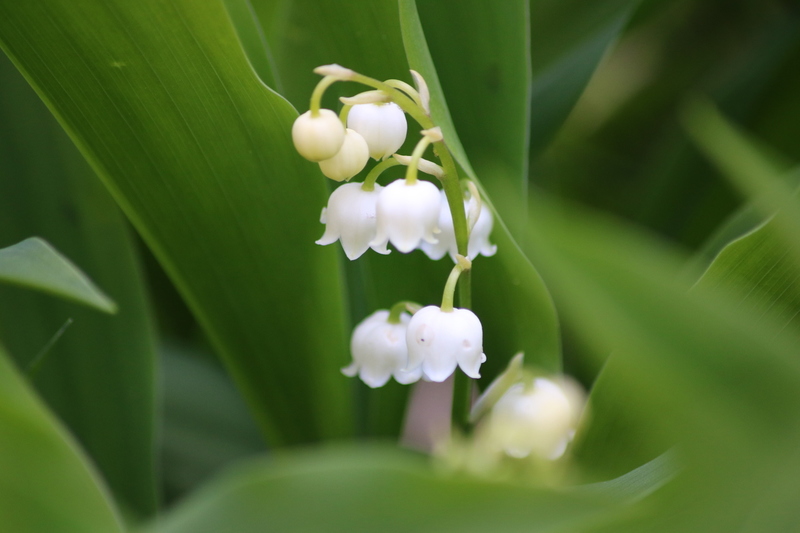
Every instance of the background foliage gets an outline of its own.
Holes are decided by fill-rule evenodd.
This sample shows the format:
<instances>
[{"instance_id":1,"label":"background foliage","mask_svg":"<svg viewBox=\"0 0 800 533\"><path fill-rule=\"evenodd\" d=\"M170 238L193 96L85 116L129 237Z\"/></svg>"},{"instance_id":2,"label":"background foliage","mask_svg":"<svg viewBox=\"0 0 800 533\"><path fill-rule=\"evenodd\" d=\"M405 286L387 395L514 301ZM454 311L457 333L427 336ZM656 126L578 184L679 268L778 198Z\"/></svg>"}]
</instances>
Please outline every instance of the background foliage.
<instances>
[{"instance_id":1,"label":"background foliage","mask_svg":"<svg viewBox=\"0 0 800 533\"><path fill-rule=\"evenodd\" d=\"M343 530L664 531L795 531L800 524L797 506L799 416L800 212L796 198L800 12L792 1L623 0L569 1L358 0L349 2L291 0L0 2L0 183L0 456L0 522L19 532ZM474 303L485 329L484 387L519 349L531 366L575 374L591 392L589 414L580 430L560 484L533 475L522 483L439 470L428 458L397 446L409 390L394 383L376 391L341 376L350 328L370 312L401 299L436 302L449 267L412 252L348 262L336 247L318 247L319 213L330 190L315 166L295 155L288 132L316 83L313 66L337 62L378 78L410 79L408 68L422 71L432 88L434 112L465 174L478 179L497 213L497 257L476 260ZM357 90L342 83L339 95Z\"/></svg>"}]
</instances>

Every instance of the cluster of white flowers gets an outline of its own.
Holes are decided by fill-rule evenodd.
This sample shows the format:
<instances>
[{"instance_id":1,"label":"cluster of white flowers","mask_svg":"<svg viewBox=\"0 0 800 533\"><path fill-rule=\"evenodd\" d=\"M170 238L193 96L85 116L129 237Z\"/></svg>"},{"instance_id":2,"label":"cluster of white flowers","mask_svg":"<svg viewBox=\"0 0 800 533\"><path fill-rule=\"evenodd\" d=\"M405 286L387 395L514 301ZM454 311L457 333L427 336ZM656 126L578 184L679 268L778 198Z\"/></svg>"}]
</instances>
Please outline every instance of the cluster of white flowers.
<instances>
[{"instance_id":1,"label":"cluster of white flowers","mask_svg":"<svg viewBox=\"0 0 800 533\"><path fill-rule=\"evenodd\" d=\"M347 376L357 375L368 385L374 388L383 386L392 376L401 384L410 384L422 378L427 381L442 382L454 372L458 365L469 377L480 378L479 367L486 359L482 346L482 326L476 315L467 309L455 309L447 312L436 306L428 306L416 312L413 316L403 313L397 318L393 318L388 310L380 310L367 317L354 330L351 341L352 364L341 371Z\"/></svg>"},{"instance_id":2,"label":"cluster of white flowers","mask_svg":"<svg viewBox=\"0 0 800 533\"><path fill-rule=\"evenodd\" d=\"M383 89L341 99L345 106L339 115L328 109L318 108L322 93L333 81L357 81L355 72L330 64L316 70L325 76L312 96L311 109L297 118L292 129L293 142L300 155L318 164L322 174L335 181L348 181L366 168L370 157L379 161L362 183L344 183L332 192L319 218L326 228L317 244L328 245L339 241L348 259L355 260L371 248L379 254L389 254L388 244L403 254L419 249L437 261L447 254L457 263L455 280L449 285L449 302L459 273L472 265L469 260L458 266L458 249L453 219L446 195L433 182L417 179L418 169L461 187L457 175L445 176L443 168L421 157L431 143L439 143L446 150L440 129L434 126L422 131L422 137L411 156L395 154L405 142L408 127L404 110L392 98L404 98L429 120L428 94L423 78L412 72L419 91L398 80L390 80L401 87L400 93L379 84ZM421 379L442 382L459 367L470 377L477 378L485 357L482 346L482 326L476 315L467 309L455 309L443 302L442 308L431 306L419 310L412 315L384 310L373 313L355 328L351 342L352 364L342 370L348 376L358 375L369 387L381 387L392 377L404 385ZM468 258L493 255L497 248L488 242L494 220L491 210L483 206L475 185L470 185L470 194L463 200L468 219ZM375 182L382 171L399 163L407 166L406 177L383 186Z\"/></svg>"}]
</instances>

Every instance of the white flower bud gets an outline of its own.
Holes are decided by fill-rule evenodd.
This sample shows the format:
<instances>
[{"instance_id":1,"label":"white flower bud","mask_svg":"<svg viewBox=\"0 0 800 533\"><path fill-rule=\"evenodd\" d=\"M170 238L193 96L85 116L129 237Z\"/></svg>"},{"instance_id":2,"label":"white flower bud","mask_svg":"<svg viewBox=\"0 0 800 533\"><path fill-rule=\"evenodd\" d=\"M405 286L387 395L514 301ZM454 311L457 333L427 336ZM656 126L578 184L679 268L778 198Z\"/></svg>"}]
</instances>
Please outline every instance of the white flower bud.
<instances>
[{"instance_id":1,"label":"white flower bud","mask_svg":"<svg viewBox=\"0 0 800 533\"><path fill-rule=\"evenodd\" d=\"M334 157L342 146L345 136L345 128L334 111L326 109L319 109L319 115L315 117L311 115L311 111L302 114L295 121L292 128L292 136L295 148L301 156L313 162L317 162Z\"/></svg>"},{"instance_id":2,"label":"white flower bud","mask_svg":"<svg viewBox=\"0 0 800 533\"><path fill-rule=\"evenodd\" d=\"M421 375L421 369L409 372L405 370L408 357L406 345L406 329L411 317L406 313L400 314L400 323L394 324L388 322L389 310L379 310L368 317L356 326L351 337L351 351L354 362L341 370L346 376L353 377L357 374L364 383L373 388L382 387L392 375L400 384L408 384L418 381Z\"/></svg>"},{"instance_id":3,"label":"white flower bud","mask_svg":"<svg viewBox=\"0 0 800 533\"><path fill-rule=\"evenodd\" d=\"M327 207L322 210L321 222L327 225L324 234L316 243L322 245L328 245L340 240L346 255L351 261L359 257L370 247L370 241L376 236L376 206L379 194L383 188L376 183L373 191L363 191L361 183L349 183L338 187L330 196ZM384 247L377 252L385 254L390 252Z\"/></svg>"},{"instance_id":4,"label":"white flower bud","mask_svg":"<svg viewBox=\"0 0 800 533\"><path fill-rule=\"evenodd\" d=\"M414 314L409 323L407 333L408 357L408 370L422 369L423 378L431 381L441 382L448 378L458 366L469 376L476 379L480 377L479 370L481 365L486 359L482 345L483 334L481 322L473 312L467 309L454 309L448 313L435 306L427 306Z\"/></svg>"},{"instance_id":5,"label":"white flower bud","mask_svg":"<svg viewBox=\"0 0 800 533\"><path fill-rule=\"evenodd\" d=\"M441 231L437 236L438 243L421 242L420 248L430 259L439 260L447 253L456 263L457 246L451 212L444 191L441 191L440 211L438 225ZM493 227L493 217L490 209L482 204L480 214L470 234L468 245L468 257L471 261L479 255L491 256L496 253L497 247L489 242L489 236ZM474 197L465 203L465 212L469 213L478 202Z\"/></svg>"},{"instance_id":6,"label":"white flower bud","mask_svg":"<svg viewBox=\"0 0 800 533\"><path fill-rule=\"evenodd\" d=\"M408 253L417 248L422 240L432 243L438 242L434 235L439 232L437 225L440 207L440 199L438 187L429 182L419 180L409 185L403 178L386 186L379 195L377 205L377 234L370 244L376 251L384 251L389 241L402 253Z\"/></svg>"},{"instance_id":7,"label":"white flower bud","mask_svg":"<svg viewBox=\"0 0 800 533\"><path fill-rule=\"evenodd\" d=\"M407 124L404 112L397 104L390 102L383 104L365 104L355 105L350 109L347 120L348 127L358 131L365 139L369 147L370 156L377 160L384 159L397 151L402 145L405 140L407 131Z\"/></svg>"},{"instance_id":8,"label":"white flower bud","mask_svg":"<svg viewBox=\"0 0 800 533\"><path fill-rule=\"evenodd\" d=\"M493 445L503 450L511 457L523 458L533 454L541 459L555 460L563 454L574 433L583 404L583 398L576 387L568 382L560 383L544 378L536 378L530 387L520 384L512 386L497 402L492 410L489 422L489 438Z\"/></svg>"},{"instance_id":9,"label":"white flower bud","mask_svg":"<svg viewBox=\"0 0 800 533\"><path fill-rule=\"evenodd\" d=\"M319 162L320 169L325 176L336 181L348 180L360 172L365 166L369 158L369 151L366 142L360 134L351 129L347 128L342 146L338 152L331 158Z\"/></svg>"}]
</instances>

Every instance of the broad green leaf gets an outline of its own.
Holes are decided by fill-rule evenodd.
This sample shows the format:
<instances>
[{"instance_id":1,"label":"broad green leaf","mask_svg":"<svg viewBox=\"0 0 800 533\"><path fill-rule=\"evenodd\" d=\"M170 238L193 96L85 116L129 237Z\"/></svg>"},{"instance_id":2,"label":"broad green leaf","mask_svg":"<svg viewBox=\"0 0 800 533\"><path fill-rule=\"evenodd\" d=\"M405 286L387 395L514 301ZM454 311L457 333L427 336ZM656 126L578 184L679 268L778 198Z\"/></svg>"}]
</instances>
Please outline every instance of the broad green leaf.
<instances>
[{"instance_id":1,"label":"broad green leaf","mask_svg":"<svg viewBox=\"0 0 800 533\"><path fill-rule=\"evenodd\" d=\"M535 156L544 149L567 117L580 96L609 47L613 44L629 20L639 0L609 0L588 4L574 0L565 2L560 0L532 0L530 9L532 78L531 92L530 147L531 155Z\"/></svg>"},{"instance_id":2,"label":"broad green leaf","mask_svg":"<svg viewBox=\"0 0 800 533\"><path fill-rule=\"evenodd\" d=\"M108 313L114 313L117 309L116 304L107 296L83 273L72 263L44 240L37 238L29 238L23 241L0 250L0 281L19 286L34 289L90 306Z\"/></svg>"},{"instance_id":3,"label":"broad green leaf","mask_svg":"<svg viewBox=\"0 0 800 533\"><path fill-rule=\"evenodd\" d=\"M749 522L754 505L768 494L774 474L783 467L798 472L796 443L800 435L800 396L800 362L796 358L797 335L735 303L737 294L699 289L688 293L674 280L684 258L659 243L620 224L571 207L569 217L557 216L545 203L538 204L531 248L563 307L564 315L595 353L614 352L621 367L616 393L641 417L650 417L666 448L676 443L681 474L641 508L647 512L635 517L634 527L607 526L606 531L732 531L745 524L758 531L757 523Z\"/></svg>"},{"instance_id":4,"label":"broad green leaf","mask_svg":"<svg viewBox=\"0 0 800 533\"><path fill-rule=\"evenodd\" d=\"M122 532L123 528L110 498L90 463L69 434L30 389L4 351L0 347L0 520L3 530L16 533L107 533Z\"/></svg>"},{"instance_id":5,"label":"broad green leaf","mask_svg":"<svg viewBox=\"0 0 800 533\"><path fill-rule=\"evenodd\" d=\"M482 370L483 377L491 379L504 368L511 357L518 351L526 352L526 362L551 371L559 371L561 364L560 336L557 316L547 289L534 268L518 247L502 220L506 213L496 211L486 193L482 192L485 202L495 213L495 227L492 238L498 247L497 256L489 258L478 258L475 262L473 276L474 296L473 300L476 313L482 319L484 328L484 346L488 359ZM422 74L430 86L432 115L435 122L441 126L448 146L470 179L479 182L467 159L454 128L422 30L415 4L412 0L400 0L400 17L404 42L410 66ZM498 182L496 187L501 198L513 197L515 193ZM519 216L512 201L497 204L506 206L510 219Z\"/></svg>"},{"instance_id":6,"label":"broad green leaf","mask_svg":"<svg viewBox=\"0 0 800 533\"><path fill-rule=\"evenodd\" d=\"M317 449L280 457L268 462L250 464L218 480L177 508L162 521L146 530L151 533L198 533L228 531L243 533L270 531L382 531L386 532L493 531L515 532L576 531L588 521L604 517L618 509L614 500L596 495L570 494L560 491L483 481L460 476L437 474L420 458L398 450L373 445L335 449Z\"/></svg>"},{"instance_id":7,"label":"broad green leaf","mask_svg":"<svg viewBox=\"0 0 800 533\"><path fill-rule=\"evenodd\" d=\"M419 2L418 7L427 42L456 128L477 173L490 194L495 195L495 182L502 179L515 193L514 200L524 204L528 172L528 142L530 127L530 48L528 0L510 0L493 4L487 10L487 4L481 0ZM520 229L506 219L514 231Z\"/></svg>"},{"instance_id":8,"label":"broad green leaf","mask_svg":"<svg viewBox=\"0 0 800 533\"><path fill-rule=\"evenodd\" d=\"M259 81L247 61L221 1L198 3L187 0L130 2L89 0L77 4L63 0L42 5L0 2L0 43L52 110L94 168L179 289L242 390L266 435L274 443L304 442L352 433L351 396L337 369L347 363L340 270L333 250L317 247L319 209L327 193L314 165L301 159L293 149L289 133L297 111Z\"/></svg>"},{"instance_id":9,"label":"broad green leaf","mask_svg":"<svg viewBox=\"0 0 800 533\"><path fill-rule=\"evenodd\" d=\"M5 288L0 291L0 337L17 359L18 364L34 377L37 391L73 433L101 471L120 504L134 515L155 514L157 500L155 446L156 426L155 357L152 328L133 238L120 211L50 112L5 57L0 58L0 84L3 88L0 112L0 241L12 242L33 234L42 236L75 261L119 303L119 312L112 316L27 291ZM63 335L49 347L48 343L67 320L72 320Z\"/></svg>"},{"instance_id":10,"label":"broad green leaf","mask_svg":"<svg viewBox=\"0 0 800 533\"><path fill-rule=\"evenodd\" d=\"M166 500L181 499L221 468L246 456L262 453L265 449L256 425L252 419L242 398L222 369L187 348L169 344L160 348L163 371L163 404L164 416L161 443L161 458Z\"/></svg>"}]
</instances>

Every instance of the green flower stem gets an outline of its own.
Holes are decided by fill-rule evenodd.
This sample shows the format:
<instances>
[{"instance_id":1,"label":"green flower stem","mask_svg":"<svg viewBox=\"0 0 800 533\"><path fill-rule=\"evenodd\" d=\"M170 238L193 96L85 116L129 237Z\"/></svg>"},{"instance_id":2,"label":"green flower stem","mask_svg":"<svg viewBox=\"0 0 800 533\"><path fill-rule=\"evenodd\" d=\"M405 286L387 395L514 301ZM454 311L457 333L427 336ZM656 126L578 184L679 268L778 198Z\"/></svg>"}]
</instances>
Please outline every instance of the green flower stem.
<instances>
[{"instance_id":1,"label":"green flower stem","mask_svg":"<svg viewBox=\"0 0 800 533\"><path fill-rule=\"evenodd\" d=\"M340 120L345 127L347 126L347 120L349 113L352 108L352 105L346 104L345 104L340 111L339 116Z\"/></svg>"},{"instance_id":2,"label":"green flower stem","mask_svg":"<svg viewBox=\"0 0 800 533\"><path fill-rule=\"evenodd\" d=\"M321 103L322 96L327 89L329 87L339 79L334 76L324 76L316 86L311 96L310 103L310 107L311 117L318 117Z\"/></svg>"},{"instance_id":3,"label":"green flower stem","mask_svg":"<svg viewBox=\"0 0 800 533\"><path fill-rule=\"evenodd\" d=\"M420 305L414 302L408 301L400 301L390 308L389 315L386 321L391 324L398 324L401 322L400 318L403 312L413 312L410 310L418 310L420 307Z\"/></svg>"},{"instance_id":4,"label":"green flower stem","mask_svg":"<svg viewBox=\"0 0 800 533\"><path fill-rule=\"evenodd\" d=\"M446 282L443 293L442 302L440 309L444 312L452 312L454 308L453 304L455 293L455 289L460 277L471 269L471 261L465 257L459 255L457 258L457 263L452 270ZM461 290L459 293L459 303L462 303L463 296Z\"/></svg>"},{"instance_id":5,"label":"green flower stem","mask_svg":"<svg viewBox=\"0 0 800 533\"><path fill-rule=\"evenodd\" d=\"M377 165L370 170L363 183L361 189L365 191L373 191L375 186L376 181L381 174L386 170L394 166L400 165L400 162L393 158L389 158L377 164Z\"/></svg>"},{"instance_id":6,"label":"green flower stem","mask_svg":"<svg viewBox=\"0 0 800 533\"><path fill-rule=\"evenodd\" d=\"M418 164L428 146L432 143L428 136L423 135L423 136L413 150L409 164L406 171L405 180L407 185L412 185L417 182Z\"/></svg>"}]
</instances>

